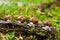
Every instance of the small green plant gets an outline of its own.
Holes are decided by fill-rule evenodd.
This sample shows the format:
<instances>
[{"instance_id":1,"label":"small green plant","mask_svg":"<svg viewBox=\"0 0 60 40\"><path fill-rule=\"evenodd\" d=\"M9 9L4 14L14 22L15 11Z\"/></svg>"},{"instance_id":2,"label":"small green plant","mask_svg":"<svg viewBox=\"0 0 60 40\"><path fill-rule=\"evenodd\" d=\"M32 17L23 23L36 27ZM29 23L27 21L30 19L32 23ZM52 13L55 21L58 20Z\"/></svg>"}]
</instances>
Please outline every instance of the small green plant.
<instances>
[{"instance_id":1,"label":"small green plant","mask_svg":"<svg viewBox=\"0 0 60 40\"><path fill-rule=\"evenodd\" d=\"M12 33L8 34L6 34L6 40L15 40L14 37L15 39L15 35L13 31Z\"/></svg>"}]
</instances>

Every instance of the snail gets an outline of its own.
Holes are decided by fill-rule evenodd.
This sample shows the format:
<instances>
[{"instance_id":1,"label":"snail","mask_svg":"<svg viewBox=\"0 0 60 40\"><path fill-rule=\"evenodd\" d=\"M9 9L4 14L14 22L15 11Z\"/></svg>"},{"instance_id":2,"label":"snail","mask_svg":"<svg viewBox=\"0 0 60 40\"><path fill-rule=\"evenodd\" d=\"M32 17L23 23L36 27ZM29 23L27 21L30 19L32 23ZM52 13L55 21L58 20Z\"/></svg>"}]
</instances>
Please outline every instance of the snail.
<instances>
[{"instance_id":1,"label":"snail","mask_svg":"<svg viewBox=\"0 0 60 40\"><path fill-rule=\"evenodd\" d=\"M30 23L31 22L34 24L38 24L38 19L33 17L33 18L30 19Z\"/></svg>"},{"instance_id":2,"label":"snail","mask_svg":"<svg viewBox=\"0 0 60 40\"><path fill-rule=\"evenodd\" d=\"M7 15L6 18L6 22L9 23L11 22L12 18L12 16L11 15Z\"/></svg>"},{"instance_id":3,"label":"snail","mask_svg":"<svg viewBox=\"0 0 60 40\"><path fill-rule=\"evenodd\" d=\"M6 18L8 20L12 20L12 16L11 15L7 15Z\"/></svg>"},{"instance_id":4,"label":"snail","mask_svg":"<svg viewBox=\"0 0 60 40\"><path fill-rule=\"evenodd\" d=\"M34 18L30 18L29 21L29 22L26 27L31 28L31 27L35 27L38 23L38 19L33 17Z\"/></svg>"},{"instance_id":5,"label":"snail","mask_svg":"<svg viewBox=\"0 0 60 40\"><path fill-rule=\"evenodd\" d=\"M43 27L41 28L48 31L49 30L51 30L51 26L52 22L50 20L46 20L44 23Z\"/></svg>"},{"instance_id":6,"label":"snail","mask_svg":"<svg viewBox=\"0 0 60 40\"><path fill-rule=\"evenodd\" d=\"M52 22L50 20L46 20L44 23L44 25L51 26Z\"/></svg>"},{"instance_id":7,"label":"snail","mask_svg":"<svg viewBox=\"0 0 60 40\"><path fill-rule=\"evenodd\" d=\"M22 23L24 23L26 20L27 19L23 16L19 16L18 18L18 22L19 21Z\"/></svg>"}]
</instances>

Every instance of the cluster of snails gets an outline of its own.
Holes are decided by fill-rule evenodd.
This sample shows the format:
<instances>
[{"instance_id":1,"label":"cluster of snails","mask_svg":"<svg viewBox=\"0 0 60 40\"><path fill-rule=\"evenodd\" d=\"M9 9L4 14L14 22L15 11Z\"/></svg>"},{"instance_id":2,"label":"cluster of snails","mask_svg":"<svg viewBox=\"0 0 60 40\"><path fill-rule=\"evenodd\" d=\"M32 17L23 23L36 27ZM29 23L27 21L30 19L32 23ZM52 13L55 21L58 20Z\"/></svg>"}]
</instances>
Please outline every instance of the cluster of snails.
<instances>
[{"instance_id":1,"label":"cluster of snails","mask_svg":"<svg viewBox=\"0 0 60 40\"><path fill-rule=\"evenodd\" d=\"M26 17L22 16L19 16L17 19L18 22L23 23L26 21L28 21L28 23L31 22L34 24L38 24L39 20L38 19L33 17L27 20ZM9 22L13 21L12 20L12 16L11 15L7 15L6 17L6 21ZM49 20L47 20L43 23L46 25L51 25L51 21Z\"/></svg>"},{"instance_id":2,"label":"cluster of snails","mask_svg":"<svg viewBox=\"0 0 60 40\"><path fill-rule=\"evenodd\" d=\"M20 24L22 23L23 25L26 20L27 22L28 21L27 26L27 27L31 27L37 25L38 25L39 21L38 19L33 17L28 20L26 18L27 17L21 16L20 15L17 19L17 22L15 23ZM39 25L43 27L42 28L46 30L46 29L50 28L50 27L52 23L50 20L46 20L42 25ZM8 22L8 23L12 21L12 16L11 15L7 15L6 18L6 22Z\"/></svg>"},{"instance_id":3,"label":"cluster of snails","mask_svg":"<svg viewBox=\"0 0 60 40\"><path fill-rule=\"evenodd\" d=\"M19 16L17 19L17 21L21 21L19 22L24 23L26 21L26 17L22 16ZM38 20L37 18L32 18L28 20L30 21L37 24ZM12 20L12 16L11 15L7 15L6 17L6 21L10 20L11 21Z\"/></svg>"},{"instance_id":4,"label":"cluster of snails","mask_svg":"<svg viewBox=\"0 0 60 40\"><path fill-rule=\"evenodd\" d=\"M25 24L24 29L22 30L23 33L22 34L30 35L30 31L33 28L35 31L34 33L33 30L32 31L33 33L31 34L36 35L38 37L39 36L38 40L40 38L40 35L36 33L39 33L38 31L40 31L40 29L44 30L44 31L49 32L49 33L46 33L49 34L50 33L50 34L52 33L53 35L55 35L53 32L55 32L55 29L50 26L53 26L51 25L53 23L50 20L46 20L42 25L39 25L39 20L36 18L33 17L29 19L26 19L26 17L23 16L20 16L17 18L16 24L20 25L20 24L24 24L25 21L27 22L27 24ZM11 15L8 15L6 16L6 21L5 21L6 23L11 23L12 20L12 16ZM22 32L18 30L19 32ZM41 36L41 39L43 36ZM17 26L18 28L20 28ZM15 29L13 29L14 31ZM27 34L27 33L29 33ZM51 33L50 32L51 32ZM45 36L44 37L45 37Z\"/></svg>"},{"instance_id":5,"label":"cluster of snails","mask_svg":"<svg viewBox=\"0 0 60 40\"><path fill-rule=\"evenodd\" d=\"M23 23L27 20L26 17L22 16L19 16L17 19L17 21L21 21L19 22ZM28 20L28 21L33 23L34 24L38 24L39 20L36 18L33 17ZM7 15L6 17L6 21L11 21L12 20L12 16L11 15ZM49 20L47 20L43 23L46 24L50 25L51 23L51 21Z\"/></svg>"}]
</instances>

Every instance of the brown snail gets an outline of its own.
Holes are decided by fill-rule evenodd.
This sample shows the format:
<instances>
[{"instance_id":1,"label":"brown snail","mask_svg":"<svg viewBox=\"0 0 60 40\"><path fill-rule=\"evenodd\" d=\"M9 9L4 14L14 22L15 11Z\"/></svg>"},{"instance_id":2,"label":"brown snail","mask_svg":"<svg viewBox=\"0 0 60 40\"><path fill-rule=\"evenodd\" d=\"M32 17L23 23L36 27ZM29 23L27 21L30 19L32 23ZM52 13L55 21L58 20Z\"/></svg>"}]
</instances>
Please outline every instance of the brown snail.
<instances>
[{"instance_id":1,"label":"brown snail","mask_svg":"<svg viewBox=\"0 0 60 40\"><path fill-rule=\"evenodd\" d=\"M6 18L8 20L12 20L12 16L11 15L7 15Z\"/></svg>"},{"instance_id":2,"label":"brown snail","mask_svg":"<svg viewBox=\"0 0 60 40\"><path fill-rule=\"evenodd\" d=\"M12 22L11 19L12 21L12 16L11 15L7 15L6 18L6 23L11 23Z\"/></svg>"},{"instance_id":3,"label":"brown snail","mask_svg":"<svg viewBox=\"0 0 60 40\"><path fill-rule=\"evenodd\" d=\"M23 16L19 16L18 18L18 22L19 21L22 23L24 23L26 20L27 19Z\"/></svg>"},{"instance_id":4,"label":"brown snail","mask_svg":"<svg viewBox=\"0 0 60 40\"><path fill-rule=\"evenodd\" d=\"M33 17L33 18L30 19L30 22L34 22L32 23L36 24L38 23L38 19Z\"/></svg>"},{"instance_id":5,"label":"brown snail","mask_svg":"<svg viewBox=\"0 0 60 40\"><path fill-rule=\"evenodd\" d=\"M51 26L52 22L50 20L46 20L44 23L44 25Z\"/></svg>"}]
</instances>

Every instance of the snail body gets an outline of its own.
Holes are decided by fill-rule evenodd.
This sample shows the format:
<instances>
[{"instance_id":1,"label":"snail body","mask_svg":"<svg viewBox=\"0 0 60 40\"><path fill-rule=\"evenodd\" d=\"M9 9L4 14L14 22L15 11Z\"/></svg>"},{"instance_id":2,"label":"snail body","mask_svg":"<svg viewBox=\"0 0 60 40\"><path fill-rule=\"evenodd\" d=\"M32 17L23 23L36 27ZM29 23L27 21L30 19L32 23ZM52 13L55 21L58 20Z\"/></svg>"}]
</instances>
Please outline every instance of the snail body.
<instances>
[{"instance_id":1,"label":"snail body","mask_svg":"<svg viewBox=\"0 0 60 40\"><path fill-rule=\"evenodd\" d=\"M22 23L24 23L26 20L27 19L23 16L19 16L18 18L18 22L19 21Z\"/></svg>"},{"instance_id":2,"label":"snail body","mask_svg":"<svg viewBox=\"0 0 60 40\"><path fill-rule=\"evenodd\" d=\"M11 15L7 15L6 18L6 23L11 23L12 21L12 16Z\"/></svg>"},{"instance_id":3,"label":"snail body","mask_svg":"<svg viewBox=\"0 0 60 40\"><path fill-rule=\"evenodd\" d=\"M34 24L38 24L38 19L33 17L33 18L30 19L30 23L31 22Z\"/></svg>"}]
</instances>

